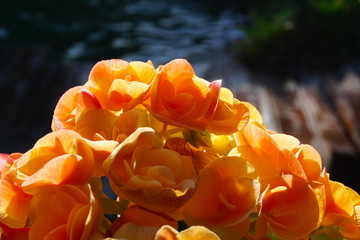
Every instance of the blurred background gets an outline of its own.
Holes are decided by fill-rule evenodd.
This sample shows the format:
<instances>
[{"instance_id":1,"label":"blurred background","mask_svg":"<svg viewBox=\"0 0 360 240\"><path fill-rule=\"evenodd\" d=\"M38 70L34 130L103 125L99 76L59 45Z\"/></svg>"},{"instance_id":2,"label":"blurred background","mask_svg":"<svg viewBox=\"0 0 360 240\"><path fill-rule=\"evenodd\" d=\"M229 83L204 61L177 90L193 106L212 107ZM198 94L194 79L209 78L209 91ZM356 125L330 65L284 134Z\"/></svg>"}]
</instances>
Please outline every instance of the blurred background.
<instances>
[{"instance_id":1,"label":"blurred background","mask_svg":"<svg viewBox=\"0 0 360 240\"><path fill-rule=\"evenodd\" d=\"M53 110L60 96L69 88L86 82L91 67L99 60L117 58L129 61L137 60L144 61L151 60L157 66L177 58L186 58L193 66L197 75L210 81L222 78L224 86L231 88L240 100L249 101L259 109L268 128L295 136L305 143L311 144L321 153L324 164L333 178L360 192L358 172L360 168L360 6L359 0L309 0L305 1L285 0L262 1L228 0L217 1L213 0L76 0L70 1L32 0L13 0L0 2L0 153L24 152L31 148L37 139L49 132Z\"/></svg>"}]
</instances>

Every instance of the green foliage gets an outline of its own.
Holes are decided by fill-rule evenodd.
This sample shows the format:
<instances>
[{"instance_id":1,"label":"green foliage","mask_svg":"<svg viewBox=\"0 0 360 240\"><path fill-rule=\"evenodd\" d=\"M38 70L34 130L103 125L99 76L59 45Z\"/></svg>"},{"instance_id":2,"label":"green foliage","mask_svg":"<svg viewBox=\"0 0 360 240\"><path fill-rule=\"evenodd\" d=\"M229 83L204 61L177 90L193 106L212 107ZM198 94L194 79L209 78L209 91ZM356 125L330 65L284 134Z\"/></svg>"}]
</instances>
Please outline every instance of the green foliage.
<instances>
[{"instance_id":1,"label":"green foliage","mask_svg":"<svg viewBox=\"0 0 360 240\"><path fill-rule=\"evenodd\" d=\"M251 25L246 27L247 39L235 46L235 50L239 55L242 61L250 65L259 65L270 69L299 67L314 68L332 68L348 61L352 61L360 56L360 4L358 0L317 0L301 1L279 0L267 2L258 7L254 6L250 14L251 18Z\"/></svg>"},{"instance_id":2,"label":"green foliage","mask_svg":"<svg viewBox=\"0 0 360 240\"><path fill-rule=\"evenodd\" d=\"M197 147L203 146L206 147L211 147L212 145L211 137L210 133L205 131L201 132L190 130L188 129L184 129L182 133L187 142L189 142L192 146Z\"/></svg>"}]
</instances>

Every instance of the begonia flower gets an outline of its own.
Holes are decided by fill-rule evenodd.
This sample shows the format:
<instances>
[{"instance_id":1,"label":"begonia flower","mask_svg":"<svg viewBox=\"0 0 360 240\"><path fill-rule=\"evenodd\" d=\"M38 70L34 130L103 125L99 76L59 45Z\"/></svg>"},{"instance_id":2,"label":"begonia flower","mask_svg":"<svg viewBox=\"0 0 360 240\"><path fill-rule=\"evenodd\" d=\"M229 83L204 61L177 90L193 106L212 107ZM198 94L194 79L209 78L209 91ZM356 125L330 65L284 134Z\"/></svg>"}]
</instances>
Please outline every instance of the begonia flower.
<instances>
[{"instance_id":1,"label":"begonia flower","mask_svg":"<svg viewBox=\"0 0 360 240\"><path fill-rule=\"evenodd\" d=\"M85 84L96 97L99 101L103 108L111 110L118 111L123 109L127 110L131 109L141 102L141 97L145 94L156 75L156 72L150 61L148 63L136 61L130 63L126 61L118 59L99 61L91 70L88 81Z\"/></svg>"},{"instance_id":2,"label":"begonia flower","mask_svg":"<svg viewBox=\"0 0 360 240\"><path fill-rule=\"evenodd\" d=\"M326 175L325 187L326 197L326 208L323 220L321 225L326 226L333 226L338 228L342 236L347 239L360 239L360 195L356 192L350 188L339 182L329 180L328 176Z\"/></svg>"},{"instance_id":3,"label":"begonia flower","mask_svg":"<svg viewBox=\"0 0 360 240\"><path fill-rule=\"evenodd\" d=\"M166 226L162 226L157 232L156 235L155 240L220 240L220 238L213 232L205 227L201 226L192 226L187 229L180 232L179 232L171 226L165 225Z\"/></svg>"},{"instance_id":4,"label":"begonia flower","mask_svg":"<svg viewBox=\"0 0 360 240\"><path fill-rule=\"evenodd\" d=\"M20 157L13 166L17 172L17 178L22 181L22 188L29 193L44 186L64 184L86 184L92 175L95 160L91 149L79 134L70 130L59 130L46 135L37 141L33 148Z\"/></svg>"},{"instance_id":5,"label":"begonia flower","mask_svg":"<svg viewBox=\"0 0 360 240\"><path fill-rule=\"evenodd\" d=\"M118 195L152 211L160 212L173 213L183 206L191 196L195 187L197 174L193 165L191 156L182 155L174 150L156 147L157 138L154 132L151 128L139 128L114 150L109 157L105 161L103 166L108 174L113 189Z\"/></svg>"},{"instance_id":6,"label":"begonia flower","mask_svg":"<svg viewBox=\"0 0 360 240\"><path fill-rule=\"evenodd\" d=\"M125 140L127 136L131 135L137 128L141 127L145 127L149 126L148 114L145 109L136 108L129 111L121 113L120 115L115 114L109 110L103 109L99 109L88 111L80 116L75 125L73 130L79 133L84 137L89 140L96 141L108 140L112 140L116 141L120 143Z\"/></svg>"},{"instance_id":7,"label":"begonia flower","mask_svg":"<svg viewBox=\"0 0 360 240\"><path fill-rule=\"evenodd\" d=\"M9 231L8 235L11 235L12 229L20 229L25 227L28 218L29 212L29 206L32 196L24 192L21 186L22 181L17 181L16 176L16 171L11 168L16 159L21 157L23 155L18 153L7 155L2 155L2 159L6 161L1 173L0 188L0 222L6 226Z\"/></svg>"},{"instance_id":8,"label":"begonia flower","mask_svg":"<svg viewBox=\"0 0 360 240\"><path fill-rule=\"evenodd\" d=\"M267 225L269 230L281 239L300 239L307 236L319 227L323 215L324 209L321 200L317 194L304 179L290 174L286 174L276 178L271 181L269 186L262 195L260 203L260 218L266 220L262 223Z\"/></svg>"},{"instance_id":9,"label":"begonia flower","mask_svg":"<svg viewBox=\"0 0 360 240\"><path fill-rule=\"evenodd\" d=\"M157 232L161 227L165 225L177 228L178 224L175 220L168 216L164 214L155 213L147 210L136 205L134 205L125 210L124 212L112 225L108 234L110 234L112 238L117 239L128 239L130 240L135 239L150 240L154 240L155 236Z\"/></svg>"},{"instance_id":10,"label":"begonia flower","mask_svg":"<svg viewBox=\"0 0 360 240\"><path fill-rule=\"evenodd\" d=\"M91 176L96 175L95 164L98 161L97 165L101 166L104 159L98 159L93 153L101 150L93 149L94 145L90 145L88 141L83 138L77 133L71 130L60 130L50 133L38 140L32 149L17 158L14 162L9 171L12 175L11 179L15 183L12 185L20 187L25 192L29 194L34 194L40 188L47 186L54 186L64 184L84 184L88 182ZM110 151L116 146L111 142L103 149ZM102 154L105 159L110 152L107 154Z\"/></svg>"},{"instance_id":11,"label":"begonia flower","mask_svg":"<svg viewBox=\"0 0 360 240\"><path fill-rule=\"evenodd\" d=\"M217 134L225 134L232 133L240 129L246 124L248 117L248 111L247 107L229 95L229 90L221 89L221 81L215 81L211 83L196 76L191 65L184 59L177 59L168 63L160 69L160 76L152 83L150 100L144 103L148 110L157 118L166 124L178 126L198 131L208 130Z\"/></svg>"},{"instance_id":12,"label":"begonia flower","mask_svg":"<svg viewBox=\"0 0 360 240\"><path fill-rule=\"evenodd\" d=\"M246 161L239 157L223 157L211 162L204 168L200 170L198 184L194 195L186 205L183 213L186 223L190 225L202 225L208 227L226 227L235 225L241 222L250 215L258 202L260 194L260 185L258 181L258 176L254 168Z\"/></svg>"},{"instance_id":13,"label":"begonia flower","mask_svg":"<svg viewBox=\"0 0 360 240\"><path fill-rule=\"evenodd\" d=\"M262 186L262 190L264 190L269 182L275 177L280 176L286 165L286 160L282 152L274 139L270 135L267 131L259 127L251 120L243 129L235 134L236 147L228 154L238 156L246 160L255 168L259 175L259 179Z\"/></svg>"},{"instance_id":14,"label":"begonia flower","mask_svg":"<svg viewBox=\"0 0 360 240\"><path fill-rule=\"evenodd\" d=\"M93 193L88 185L64 185L51 188L42 188L33 198L30 205L31 212L29 220L31 227L29 233L29 240L48 239L57 240L64 239L72 239L87 240L91 238L91 235L97 235L99 231L99 227L103 219L103 213L99 201Z\"/></svg>"},{"instance_id":15,"label":"begonia flower","mask_svg":"<svg viewBox=\"0 0 360 240\"><path fill-rule=\"evenodd\" d=\"M77 118L84 112L96 109L101 109L102 107L97 99L86 87L82 86L76 86L66 91L60 98L55 108L51 127L53 131L61 129L73 129L75 125Z\"/></svg>"},{"instance_id":16,"label":"begonia flower","mask_svg":"<svg viewBox=\"0 0 360 240\"><path fill-rule=\"evenodd\" d=\"M29 213L29 206L32 196L24 192L22 188L18 183L14 181L14 173L10 172L2 176L0 184L0 222L6 225L10 228L25 228Z\"/></svg>"}]
</instances>

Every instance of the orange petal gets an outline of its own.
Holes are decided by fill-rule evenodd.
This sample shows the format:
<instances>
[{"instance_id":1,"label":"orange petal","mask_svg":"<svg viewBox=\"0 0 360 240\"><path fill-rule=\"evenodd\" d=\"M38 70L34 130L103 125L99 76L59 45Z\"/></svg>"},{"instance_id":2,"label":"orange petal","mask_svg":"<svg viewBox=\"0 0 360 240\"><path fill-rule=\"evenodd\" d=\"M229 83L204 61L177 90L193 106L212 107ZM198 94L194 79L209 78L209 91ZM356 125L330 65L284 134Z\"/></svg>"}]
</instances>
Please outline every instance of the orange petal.
<instances>
[{"instance_id":1,"label":"orange petal","mask_svg":"<svg viewBox=\"0 0 360 240\"><path fill-rule=\"evenodd\" d=\"M257 175L252 167L244 160L238 157L224 157L212 162L206 167L201 170L195 194L194 195L184 209L184 218L187 223L191 225L202 225L214 227L221 227L234 225L244 220L250 213L256 204L260 193L260 185L256 179Z\"/></svg>"},{"instance_id":2,"label":"orange petal","mask_svg":"<svg viewBox=\"0 0 360 240\"><path fill-rule=\"evenodd\" d=\"M157 213L151 212L147 210L136 205L133 205L126 210L114 223L110 228L110 232L113 237L131 239L154 239L156 231L162 226L166 225L172 228L177 228L177 222L173 219L164 214Z\"/></svg>"},{"instance_id":3,"label":"orange petal","mask_svg":"<svg viewBox=\"0 0 360 240\"><path fill-rule=\"evenodd\" d=\"M317 229L319 226L322 215L321 205L317 196L317 195L305 180L296 176L290 175L284 175L273 180L270 185L270 188L264 193L262 201L261 213L267 222L271 231L279 237L283 239L299 239L306 236L311 232Z\"/></svg>"},{"instance_id":4,"label":"orange petal","mask_svg":"<svg viewBox=\"0 0 360 240\"><path fill-rule=\"evenodd\" d=\"M150 84L153 80L156 74L156 72L152 64L147 63L138 61L133 61L128 65L128 69L131 75L137 77L135 80L146 84Z\"/></svg>"},{"instance_id":5,"label":"orange petal","mask_svg":"<svg viewBox=\"0 0 360 240\"><path fill-rule=\"evenodd\" d=\"M164 74L166 78L170 80L171 81L180 81L183 79L190 78L195 74L193 69L191 65L187 60L183 59L175 59L165 65L162 70L162 74Z\"/></svg>"},{"instance_id":6,"label":"orange petal","mask_svg":"<svg viewBox=\"0 0 360 240\"><path fill-rule=\"evenodd\" d=\"M118 111L125 107L126 105L131 103L133 100L144 94L149 87L150 86L146 84L141 82L133 81L128 81L120 79L115 79L112 83L109 89L108 93L108 97L106 103L106 105L109 109Z\"/></svg>"},{"instance_id":7,"label":"orange petal","mask_svg":"<svg viewBox=\"0 0 360 240\"><path fill-rule=\"evenodd\" d=\"M66 226L65 221L64 223L62 219L58 219L54 216L45 216L47 217L43 217L34 223L30 229L29 234L29 240L44 239L46 238L49 233L51 237L52 231L56 231L54 233L55 236L63 236L64 232L64 227L66 231ZM60 240L60 238L55 238L56 240ZM66 236L67 238L67 233Z\"/></svg>"},{"instance_id":8,"label":"orange petal","mask_svg":"<svg viewBox=\"0 0 360 240\"><path fill-rule=\"evenodd\" d=\"M245 127L249 120L249 111L247 107L239 101L235 100L232 105L228 105L223 102L219 101L216 109L212 119L209 119L208 125L206 129L210 132L218 135L231 134L241 130Z\"/></svg>"},{"instance_id":9,"label":"orange petal","mask_svg":"<svg viewBox=\"0 0 360 240\"><path fill-rule=\"evenodd\" d=\"M114 149L114 150L104 162L103 165L103 169L108 173L111 169L112 164L118 159L119 159L121 163L123 160L123 156L127 154L132 153L137 146L140 145L144 144L145 145L154 146L155 141L156 139L154 130L151 128L147 128L143 127L145 128L139 128L127 138L127 139Z\"/></svg>"},{"instance_id":10,"label":"orange petal","mask_svg":"<svg viewBox=\"0 0 360 240\"><path fill-rule=\"evenodd\" d=\"M66 91L60 98L55 108L54 112L54 116L61 122L64 127L68 129L72 129L74 125L75 121L75 113L73 113L74 109L77 107L78 101L78 95L80 91L84 88L81 86L76 86ZM56 120L54 120L52 124L52 129L53 131L58 130L59 123L56 123Z\"/></svg>"},{"instance_id":11,"label":"orange petal","mask_svg":"<svg viewBox=\"0 0 360 240\"><path fill-rule=\"evenodd\" d=\"M300 145L300 141L296 138L290 135L284 134L272 134L271 136L280 148L284 148L290 150L290 151L299 146Z\"/></svg>"},{"instance_id":12,"label":"orange petal","mask_svg":"<svg viewBox=\"0 0 360 240\"><path fill-rule=\"evenodd\" d=\"M298 158L309 180L316 181L319 179L321 173L322 167L322 162L320 154L319 154L315 148L310 145L305 144L301 144L299 153Z\"/></svg>"},{"instance_id":13,"label":"orange petal","mask_svg":"<svg viewBox=\"0 0 360 240\"><path fill-rule=\"evenodd\" d=\"M80 184L75 181L74 182L71 180L75 179L75 175L81 174L81 172L76 172L76 165L80 160L80 156L69 154L53 158L53 159L48 162L41 168L35 173L28 178L23 182L22 186L25 192L31 192L41 187L52 185L57 185L62 184L69 183Z\"/></svg>"},{"instance_id":14,"label":"orange petal","mask_svg":"<svg viewBox=\"0 0 360 240\"><path fill-rule=\"evenodd\" d=\"M8 226L12 228L21 228L25 226L29 213L29 206L32 196L29 195L23 192L22 188L16 185L11 181L10 176L6 176L1 180L0 189L0 221Z\"/></svg>"},{"instance_id":15,"label":"orange petal","mask_svg":"<svg viewBox=\"0 0 360 240\"><path fill-rule=\"evenodd\" d=\"M185 230L181 231L179 235L178 234L177 239L182 240L205 240L203 239L210 240L220 240L220 239L216 234L205 227L203 226L191 226L191 227Z\"/></svg>"},{"instance_id":16,"label":"orange petal","mask_svg":"<svg viewBox=\"0 0 360 240\"><path fill-rule=\"evenodd\" d=\"M112 134L113 126L117 118L117 116L111 112L107 110L103 109L99 109L93 110L80 115L73 130L79 133L85 138L90 140L94 140L95 133L102 134L105 139L110 141L112 138Z\"/></svg>"},{"instance_id":17,"label":"orange petal","mask_svg":"<svg viewBox=\"0 0 360 240\"><path fill-rule=\"evenodd\" d=\"M107 60L101 61L95 64L90 73L88 81L85 85L86 86L90 86L100 90L108 90L111 84L114 79L123 79L126 75L126 69L129 64L129 63L123 60L119 59L110 59L112 60Z\"/></svg>"}]
</instances>

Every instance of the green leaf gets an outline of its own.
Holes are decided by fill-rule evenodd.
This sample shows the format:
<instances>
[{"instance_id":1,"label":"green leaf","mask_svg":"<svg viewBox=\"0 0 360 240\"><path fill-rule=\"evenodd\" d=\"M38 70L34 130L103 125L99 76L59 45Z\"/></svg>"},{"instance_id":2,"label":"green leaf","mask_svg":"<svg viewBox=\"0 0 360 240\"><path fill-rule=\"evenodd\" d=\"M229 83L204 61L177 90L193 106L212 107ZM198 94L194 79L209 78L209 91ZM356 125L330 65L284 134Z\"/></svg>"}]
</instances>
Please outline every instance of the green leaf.
<instances>
[{"instance_id":1,"label":"green leaf","mask_svg":"<svg viewBox=\"0 0 360 240\"><path fill-rule=\"evenodd\" d=\"M206 131L200 132L187 129L184 129L182 133L186 141L195 147L197 147L197 148L201 146L206 147L211 147L212 145L211 137L210 133Z\"/></svg>"},{"instance_id":2,"label":"green leaf","mask_svg":"<svg viewBox=\"0 0 360 240\"><path fill-rule=\"evenodd\" d=\"M106 214L120 214L124 212L128 207L130 203L130 201L121 199L118 201L107 198L100 198L100 201L103 207L105 215Z\"/></svg>"}]
</instances>

